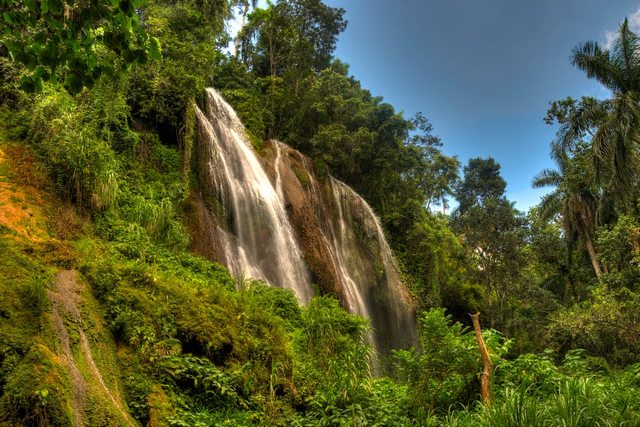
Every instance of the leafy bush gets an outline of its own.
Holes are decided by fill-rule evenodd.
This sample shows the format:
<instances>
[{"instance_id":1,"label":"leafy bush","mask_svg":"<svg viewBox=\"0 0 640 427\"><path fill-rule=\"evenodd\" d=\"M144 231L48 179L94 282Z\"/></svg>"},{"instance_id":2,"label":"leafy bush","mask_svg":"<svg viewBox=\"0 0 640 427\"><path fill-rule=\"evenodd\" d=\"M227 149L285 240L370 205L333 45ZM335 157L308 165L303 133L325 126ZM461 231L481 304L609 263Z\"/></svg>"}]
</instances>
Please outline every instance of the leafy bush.
<instances>
[{"instance_id":1,"label":"leafy bush","mask_svg":"<svg viewBox=\"0 0 640 427\"><path fill-rule=\"evenodd\" d=\"M555 364L553 359L555 355L551 352L547 352L541 355L529 353L520 356L513 360L503 360L496 366L495 371L494 384L500 388L504 388L509 391L514 388L523 389L529 388L529 391L544 395L550 394L557 388L558 384L564 377Z\"/></svg>"},{"instance_id":2,"label":"leafy bush","mask_svg":"<svg viewBox=\"0 0 640 427\"><path fill-rule=\"evenodd\" d=\"M618 291L613 291L601 286L595 289L590 300L577 304L566 310L558 311L552 318L548 330L549 337L555 344L560 352L565 352L571 349L581 348L593 355L603 357L608 361L620 366L638 362L640 353L640 343L636 338L640 332L640 312L638 308L640 297L636 294L624 288Z\"/></svg>"},{"instance_id":3,"label":"leafy bush","mask_svg":"<svg viewBox=\"0 0 640 427\"><path fill-rule=\"evenodd\" d=\"M407 385L411 400L412 413L417 417L421 418L436 410L446 411L448 407L459 402L470 402L475 398L478 391L476 374L481 371L480 356L475 336L459 323L451 323L451 318L445 314L444 309L433 309L422 314L419 319L419 349L399 350L394 352L398 368L398 376Z\"/></svg>"},{"instance_id":4,"label":"leafy bush","mask_svg":"<svg viewBox=\"0 0 640 427\"><path fill-rule=\"evenodd\" d=\"M118 165L114 154L109 143L99 138L98 130L86 123L86 116L82 110L76 108L72 98L66 93L49 91L39 97L33 112L30 129L30 136L37 150L41 154L61 192L80 206L98 209L108 208L115 203L118 191Z\"/></svg>"},{"instance_id":5,"label":"leafy bush","mask_svg":"<svg viewBox=\"0 0 640 427\"><path fill-rule=\"evenodd\" d=\"M614 289L625 287L634 291L640 290L637 285L640 281L640 226L635 218L627 215L621 215L617 222L611 226L602 228L598 231L597 238L597 242L600 253L599 256L602 262L607 268L608 272L603 275L603 280L609 287Z\"/></svg>"}]
</instances>

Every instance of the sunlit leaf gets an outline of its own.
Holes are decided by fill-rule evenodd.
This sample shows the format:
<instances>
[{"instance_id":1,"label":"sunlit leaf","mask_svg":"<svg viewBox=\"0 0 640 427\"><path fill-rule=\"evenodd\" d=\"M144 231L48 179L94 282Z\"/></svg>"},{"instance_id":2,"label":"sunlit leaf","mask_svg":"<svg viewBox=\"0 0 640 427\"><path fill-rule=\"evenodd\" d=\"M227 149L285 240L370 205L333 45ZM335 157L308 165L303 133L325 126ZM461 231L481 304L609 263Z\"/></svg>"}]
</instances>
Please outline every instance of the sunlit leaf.
<instances>
[{"instance_id":1,"label":"sunlit leaf","mask_svg":"<svg viewBox=\"0 0 640 427\"><path fill-rule=\"evenodd\" d=\"M149 58L153 60L162 60L161 47L159 40L154 37L149 40L149 49L148 47Z\"/></svg>"}]
</instances>

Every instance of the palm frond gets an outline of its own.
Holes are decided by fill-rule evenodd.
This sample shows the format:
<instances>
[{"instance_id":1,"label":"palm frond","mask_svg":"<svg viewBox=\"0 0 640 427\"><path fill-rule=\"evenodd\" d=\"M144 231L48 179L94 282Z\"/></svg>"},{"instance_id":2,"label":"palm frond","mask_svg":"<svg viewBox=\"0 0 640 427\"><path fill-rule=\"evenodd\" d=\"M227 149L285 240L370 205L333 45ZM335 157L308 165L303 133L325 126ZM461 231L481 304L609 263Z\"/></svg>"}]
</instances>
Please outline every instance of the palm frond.
<instances>
[{"instance_id":1,"label":"palm frond","mask_svg":"<svg viewBox=\"0 0 640 427\"><path fill-rule=\"evenodd\" d=\"M545 195L544 195L541 200L539 204L541 218L544 220L549 220L560 214L562 210L562 193L557 190L553 192Z\"/></svg>"},{"instance_id":2,"label":"palm frond","mask_svg":"<svg viewBox=\"0 0 640 427\"><path fill-rule=\"evenodd\" d=\"M557 147L565 152L571 151L575 145L582 141L587 136L593 136L594 129L597 129L602 122L607 118L612 107L610 101L602 101L591 98L583 98L582 102L572 111L570 117L560 128L557 135L556 140L560 147ZM552 156L557 153L552 152Z\"/></svg>"},{"instance_id":3,"label":"palm frond","mask_svg":"<svg viewBox=\"0 0 640 427\"><path fill-rule=\"evenodd\" d=\"M562 181L562 176L558 171L551 169L544 169L533 178L532 184L533 188L556 187L560 185Z\"/></svg>"},{"instance_id":4,"label":"palm frond","mask_svg":"<svg viewBox=\"0 0 640 427\"><path fill-rule=\"evenodd\" d=\"M639 89L639 74L640 58L639 54L640 42L639 36L629 29L628 21L626 18L621 25L617 37L613 42L610 54L610 58L615 65L620 70L621 74L620 88L622 92L625 92Z\"/></svg>"},{"instance_id":5,"label":"palm frond","mask_svg":"<svg viewBox=\"0 0 640 427\"><path fill-rule=\"evenodd\" d=\"M640 137L640 109L637 91L628 91L630 92L616 94L611 102L612 110L607 119L603 121L592 139L593 162L592 169L597 180L610 190L619 195L622 200L628 199L633 190L633 184L636 180L637 170L634 166L637 160Z\"/></svg>"},{"instance_id":6,"label":"palm frond","mask_svg":"<svg viewBox=\"0 0 640 427\"><path fill-rule=\"evenodd\" d=\"M571 62L572 64L586 73L588 78L593 78L597 80L605 86L613 91L619 91L622 78L620 71L612 62L608 50L603 50L597 42L589 41L579 45L572 51Z\"/></svg>"}]
</instances>

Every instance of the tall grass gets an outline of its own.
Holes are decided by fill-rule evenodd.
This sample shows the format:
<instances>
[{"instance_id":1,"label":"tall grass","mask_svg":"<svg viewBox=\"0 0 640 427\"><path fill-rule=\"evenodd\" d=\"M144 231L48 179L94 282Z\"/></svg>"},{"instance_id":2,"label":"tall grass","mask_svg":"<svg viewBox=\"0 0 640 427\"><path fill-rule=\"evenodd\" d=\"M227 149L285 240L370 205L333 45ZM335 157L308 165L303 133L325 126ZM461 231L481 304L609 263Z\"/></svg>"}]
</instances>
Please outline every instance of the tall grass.
<instances>
[{"instance_id":1,"label":"tall grass","mask_svg":"<svg viewBox=\"0 0 640 427\"><path fill-rule=\"evenodd\" d=\"M490 408L480 404L475 409L452 411L439 421L441 425L454 426L530 427L549 426L577 427L634 426L640 425L640 394L637 387L620 380L621 375L604 377L586 376L562 379L554 393L542 395L531 385L522 384L516 387L508 387L500 391Z\"/></svg>"}]
</instances>

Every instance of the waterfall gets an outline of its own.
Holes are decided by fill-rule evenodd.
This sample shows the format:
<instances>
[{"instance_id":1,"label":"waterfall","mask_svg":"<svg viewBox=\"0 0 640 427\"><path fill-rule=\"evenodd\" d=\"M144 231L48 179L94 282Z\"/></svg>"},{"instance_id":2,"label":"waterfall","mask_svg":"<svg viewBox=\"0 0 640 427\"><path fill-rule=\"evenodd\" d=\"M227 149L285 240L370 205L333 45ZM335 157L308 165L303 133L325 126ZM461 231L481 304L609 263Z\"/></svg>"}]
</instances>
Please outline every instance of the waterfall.
<instances>
[{"instance_id":1,"label":"waterfall","mask_svg":"<svg viewBox=\"0 0 640 427\"><path fill-rule=\"evenodd\" d=\"M349 186L335 178L329 177L328 184L330 196L327 200L323 199L321 186L315 177L306 157L299 153L300 162L309 180L306 190L319 222L323 239L329 250L346 298L346 304L350 312L365 317L371 321L373 330L369 338L379 351L385 352L393 348L405 347L415 342L415 322L410 308L411 304L409 295L398 274L398 269L378 218L369 204ZM275 143L279 146L278 161L281 157L280 143ZM328 211L328 205L333 205L333 212Z\"/></svg>"},{"instance_id":2,"label":"waterfall","mask_svg":"<svg viewBox=\"0 0 640 427\"><path fill-rule=\"evenodd\" d=\"M214 89L206 89L208 99L206 113L197 107L196 111L199 133L204 145L200 172L201 185L214 187L213 194L219 199L225 218L224 224L219 224L218 231L223 261L235 275L262 279L274 285L292 289L302 303L307 303L313 294L309 275L282 200L252 149L244 128L235 112Z\"/></svg>"},{"instance_id":3,"label":"waterfall","mask_svg":"<svg viewBox=\"0 0 640 427\"><path fill-rule=\"evenodd\" d=\"M276 157L274 162L275 178L275 186L278 197L284 202L284 196L282 188L282 181L280 171L282 152L281 142L275 142L276 152Z\"/></svg>"},{"instance_id":4,"label":"waterfall","mask_svg":"<svg viewBox=\"0 0 640 427\"><path fill-rule=\"evenodd\" d=\"M198 146L199 176L207 211L215 218L207 223L207 241L211 241L213 258L227 266L235 275L262 279L273 285L293 289L301 303L307 303L313 295L312 281L326 292L336 295L350 312L369 319L372 327L368 339L380 353L414 344L415 326L409 294L399 276L398 269L378 218L368 203L346 184L330 176L321 180L316 177L309 159L299 152L280 142L274 141L264 147L263 156L259 158L252 148L244 127L234 111L214 89L207 89L207 110L196 109L200 141Z\"/></svg>"},{"instance_id":5,"label":"waterfall","mask_svg":"<svg viewBox=\"0 0 640 427\"><path fill-rule=\"evenodd\" d=\"M398 269L378 218L369 204L349 186L331 176L330 184L337 213L330 239L340 265L339 269L350 305L351 311L369 318L372 323L374 340L377 350L385 352L393 348L405 347L413 343L415 326L409 296L399 277Z\"/></svg>"},{"instance_id":6,"label":"waterfall","mask_svg":"<svg viewBox=\"0 0 640 427\"><path fill-rule=\"evenodd\" d=\"M330 182L333 196L337 206L338 216L332 216L327 211L325 202L320 198L321 190L319 184L307 163L307 158L300 153L301 164L309 179L308 191L311 204L315 207L316 216L319 220L323 241L328 248L331 256L331 261L335 267L345 294L347 307L350 312L371 320L370 312L366 303L364 294L367 290L358 284L365 281L361 279L359 268L360 260L356 251L348 249L356 246L356 238L350 231L351 224L347 221L343 211L343 204L340 200L340 196L336 192L339 181L331 177ZM370 334L370 341L375 341L374 334ZM281 143L277 143L279 147Z\"/></svg>"}]
</instances>

